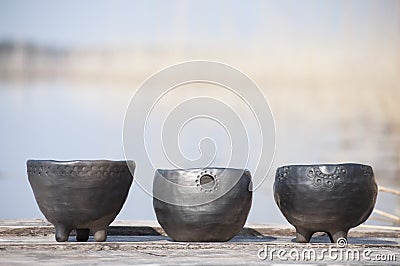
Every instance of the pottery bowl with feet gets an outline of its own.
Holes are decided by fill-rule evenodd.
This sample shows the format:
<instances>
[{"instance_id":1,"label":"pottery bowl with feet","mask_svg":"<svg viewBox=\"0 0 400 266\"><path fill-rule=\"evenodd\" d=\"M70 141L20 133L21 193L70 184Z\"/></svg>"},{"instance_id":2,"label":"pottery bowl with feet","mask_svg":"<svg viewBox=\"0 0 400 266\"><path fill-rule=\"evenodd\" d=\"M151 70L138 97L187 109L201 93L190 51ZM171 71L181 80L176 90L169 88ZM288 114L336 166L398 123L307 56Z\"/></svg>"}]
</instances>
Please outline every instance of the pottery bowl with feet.
<instances>
[{"instance_id":1,"label":"pottery bowl with feet","mask_svg":"<svg viewBox=\"0 0 400 266\"><path fill-rule=\"evenodd\" d=\"M126 199L133 180L132 174L135 168L135 163L130 161L88 160L64 161L42 160L27 160L27 167L28 178L37 203L41 211L49 222L51 222L55 227L56 232L55 237L58 242L67 241L72 230L76 230L76 237L77 241L87 241L92 231L95 241L105 241L107 236L106 230L108 226L115 218L120 211Z\"/></svg>"},{"instance_id":2,"label":"pottery bowl with feet","mask_svg":"<svg viewBox=\"0 0 400 266\"><path fill-rule=\"evenodd\" d=\"M296 228L296 242L309 242L312 235L316 232L326 232L330 238L331 242L335 242L344 237L347 241L347 234L350 229L359 225L367 220L373 210L376 201L377 193L377 187L371 166L352 163L344 164L295 165L283 166L277 169L274 186L274 198L279 208L288 221Z\"/></svg>"},{"instance_id":3,"label":"pottery bowl with feet","mask_svg":"<svg viewBox=\"0 0 400 266\"><path fill-rule=\"evenodd\" d=\"M252 184L250 172L246 170L227 168L205 168L199 169L157 170L155 174L153 185L153 204L157 219L169 237L176 241L194 242L227 241L240 232L246 221L251 206L252 198Z\"/></svg>"}]
</instances>

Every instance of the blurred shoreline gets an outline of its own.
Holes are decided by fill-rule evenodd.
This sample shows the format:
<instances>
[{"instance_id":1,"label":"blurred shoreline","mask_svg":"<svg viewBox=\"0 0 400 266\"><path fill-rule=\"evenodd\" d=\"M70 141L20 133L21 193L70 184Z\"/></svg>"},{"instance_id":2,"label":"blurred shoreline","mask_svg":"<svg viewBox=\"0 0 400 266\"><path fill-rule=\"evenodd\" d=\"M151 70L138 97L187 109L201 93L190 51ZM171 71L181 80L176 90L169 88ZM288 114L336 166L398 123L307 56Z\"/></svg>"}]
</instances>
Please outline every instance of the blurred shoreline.
<instances>
[{"instance_id":1,"label":"blurred shoreline","mask_svg":"<svg viewBox=\"0 0 400 266\"><path fill-rule=\"evenodd\" d=\"M322 46L322 49L299 44L298 51L277 50L275 46L256 47L252 49L234 46L228 48L216 46L204 46L195 48L183 47L179 49L180 45L154 45L145 47L136 45L119 47L106 46L102 47L71 48L40 45L27 42L0 41L0 80L8 82L26 80L50 80L97 81L127 83L142 81L159 70L171 65L186 61L197 60L206 60L217 61L228 64L242 71L255 80L260 80L270 88L279 87L293 87L316 88L327 85L336 86L338 90L343 87L366 87L389 90L400 90L400 49L385 50L384 52L367 50L361 54L355 54L356 47L341 47L337 48Z\"/></svg>"}]
</instances>

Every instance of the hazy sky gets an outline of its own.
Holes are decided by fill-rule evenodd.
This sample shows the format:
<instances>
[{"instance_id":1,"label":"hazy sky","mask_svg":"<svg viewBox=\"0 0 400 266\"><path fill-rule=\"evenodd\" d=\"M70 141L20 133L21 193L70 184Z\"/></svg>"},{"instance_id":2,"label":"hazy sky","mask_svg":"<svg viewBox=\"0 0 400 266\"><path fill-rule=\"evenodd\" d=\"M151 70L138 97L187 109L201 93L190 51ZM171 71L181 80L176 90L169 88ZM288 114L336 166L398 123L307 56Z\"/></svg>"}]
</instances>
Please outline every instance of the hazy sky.
<instances>
[{"instance_id":1,"label":"hazy sky","mask_svg":"<svg viewBox=\"0 0 400 266\"><path fill-rule=\"evenodd\" d=\"M356 34L361 38L368 38L368 35L375 33L383 34L389 38L394 29L399 29L400 1L393 0L379 1L317 1L311 0L301 1L136 1L120 0L116 1L98 0L72 0L68 1L36 0L29 1L17 0L0 0L0 40L8 39L50 44L68 45L115 44L178 41L189 42L207 42L230 41L241 42L282 38L292 41L311 37L332 40L343 37L345 31ZM351 21L351 27L346 26Z\"/></svg>"}]
</instances>

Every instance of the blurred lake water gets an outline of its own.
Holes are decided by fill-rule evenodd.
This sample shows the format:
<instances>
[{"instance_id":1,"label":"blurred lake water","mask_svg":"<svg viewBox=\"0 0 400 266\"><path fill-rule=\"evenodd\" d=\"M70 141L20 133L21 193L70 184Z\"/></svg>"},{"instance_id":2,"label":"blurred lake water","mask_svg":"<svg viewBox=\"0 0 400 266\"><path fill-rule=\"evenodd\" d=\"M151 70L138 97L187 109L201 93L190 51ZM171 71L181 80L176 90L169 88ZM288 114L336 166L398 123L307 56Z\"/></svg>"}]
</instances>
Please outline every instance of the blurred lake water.
<instances>
[{"instance_id":1,"label":"blurred lake water","mask_svg":"<svg viewBox=\"0 0 400 266\"><path fill-rule=\"evenodd\" d=\"M134 91L141 81L131 84L107 82L79 82L46 79L46 80L0 81L0 121L1 125L0 144L0 219L42 217L34 199L27 177L25 163L27 159L55 159L60 160L83 159L124 159L122 139L123 123L126 108ZM273 86L267 80L255 77L255 81L259 84L269 102L275 118L276 128L276 150L275 159L268 177L260 188L255 191L253 205L248 221L252 223L287 223L273 201L272 186L276 167L285 164L297 163L338 162L357 162L371 164L374 168L378 184L400 190L400 109L397 102L400 97L399 89L384 83L378 90L376 85L320 84L304 84L300 86ZM155 220L151 197L134 184L124 207L117 219ZM379 194L377 208L400 216L400 198L390 195ZM375 216L367 222L374 224L389 224ZM140 172L140 165L137 165L137 173L152 178L153 174ZM191 130L196 131L196 124Z\"/></svg>"}]
</instances>

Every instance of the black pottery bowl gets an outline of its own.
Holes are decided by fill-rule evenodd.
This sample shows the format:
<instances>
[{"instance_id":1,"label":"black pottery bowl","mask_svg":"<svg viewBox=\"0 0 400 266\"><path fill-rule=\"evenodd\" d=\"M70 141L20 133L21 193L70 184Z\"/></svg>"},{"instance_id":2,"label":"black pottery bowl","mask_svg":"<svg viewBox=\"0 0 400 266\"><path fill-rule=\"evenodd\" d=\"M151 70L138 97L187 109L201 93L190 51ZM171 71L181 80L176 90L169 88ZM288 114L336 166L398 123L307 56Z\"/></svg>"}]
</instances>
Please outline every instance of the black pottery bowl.
<instances>
[{"instance_id":1,"label":"black pottery bowl","mask_svg":"<svg viewBox=\"0 0 400 266\"><path fill-rule=\"evenodd\" d=\"M228 241L241 231L246 221L251 205L252 199L251 182L251 175L248 170L215 168L206 168L202 169L174 170L157 170L155 174L153 186L153 204L157 219L159 223L168 235L175 241L194 242Z\"/></svg>"},{"instance_id":2,"label":"black pottery bowl","mask_svg":"<svg viewBox=\"0 0 400 266\"><path fill-rule=\"evenodd\" d=\"M371 166L352 163L345 164L298 165L290 165L281 167L277 169L274 187L274 194L275 200L279 208L288 221L296 228L296 242L309 242L312 235L316 232L325 232L329 235L331 242L336 242L341 238L347 239L347 234L350 229L359 225L367 220L373 210L376 201L377 193L377 187Z\"/></svg>"},{"instance_id":3,"label":"black pottery bowl","mask_svg":"<svg viewBox=\"0 0 400 266\"><path fill-rule=\"evenodd\" d=\"M38 205L41 211L49 222L55 226L56 233L55 237L58 242L67 241L70 233L75 228L77 241L88 241L90 231L93 233L95 241L105 241L107 236L106 230L108 226L115 218L120 211L127 197L133 178L129 168L134 172L135 164L133 161L86 160L78 161L27 160L27 166L28 178Z\"/></svg>"}]
</instances>

